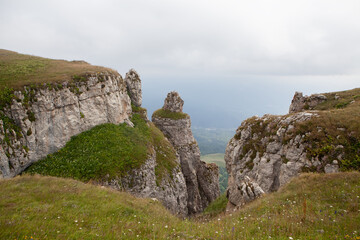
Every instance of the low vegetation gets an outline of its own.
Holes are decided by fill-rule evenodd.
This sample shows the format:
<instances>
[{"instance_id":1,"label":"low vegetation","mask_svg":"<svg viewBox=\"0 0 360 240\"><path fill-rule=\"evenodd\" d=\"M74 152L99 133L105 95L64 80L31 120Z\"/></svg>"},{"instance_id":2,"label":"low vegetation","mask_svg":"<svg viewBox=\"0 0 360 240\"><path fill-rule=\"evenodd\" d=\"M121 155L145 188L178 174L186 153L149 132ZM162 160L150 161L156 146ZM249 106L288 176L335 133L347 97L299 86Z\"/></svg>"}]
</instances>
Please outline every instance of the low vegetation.
<instances>
[{"instance_id":1,"label":"low vegetation","mask_svg":"<svg viewBox=\"0 0 360 240\"><path fill-rule=\"evenodd\" d=\"M329 100L319 105L318 109L327 109L318 112L318 117L311 118L310 120L296 126L293 131L294 134L306 135L305 142L310 146L307 148L308 158L314 158L323 159L323 165L330 163L334 160L337 160L342 170L360 170L360 99L356 96L360 93L360 89L355 89L349 91L337 93L327 94ZM351 98L351 102L339 108L337 101L350 101ZM334 97L335 95L340 96L336 101Z\"/></svg>"},{"instance_id":2,"label":"low vegetation","mask_svg":"<svg viewBox=\"0 0 360 240\"><path fill-rule=\"evenodd\" d=\"M0 181L0 239L82 239L358 239L360 235L359 231L360 221L360 173L355 172L332 174L304 174L298 178L293 179L290 183L277 192L266 195L258 199L236 212L211 216L204 215L190 219L182 220L170 214L159 202L148 199L137 199L126 193L116 191L98 186L82 183L74 180L50 177L26 176Z\"/></svg>"},{"instance_id":3,"label":"low vegetation","mask_svg":"<svg viewBox=\"0 0 360 240\"><path fill-rule=\"evenodd\" d=\"M293 129L287 132L283 140L283 145L298 135L302 135L306 138L301 142L307 146L306 150L308 159L318 159L321 163L317 168L307 168L302 171L312 171L323 172L326 164L331 163L336 160L342 170L360 170L360 97L359 99L360 89L356 89L347 91L325 94L328 100L320 104L316 107L316 116L307 121L301 123L295 124ZM246 165L250 170L253 166L253 160L258 152L260 158L265 151L266 147L260 140L266 137L275 136L277 131L282 127L289 127L279 124L280 120L279 116L268 116L268 120L264 121L262 119L255 117L247 119L237 130L242 130L251 125L251 133L253 137L244 145L240 159L250 152L250 159ZM239 131L235 136L235 139L240 139ZM349 104L341 104L345 102Z\"/></svg>"},{"instance_id":4,"label":"low vegetation","mask_svg":"<svg viewBox=\"0 0 360 240\"><path fill-rule=\"evenodd\" d=\"M29 173L62 177L68 177L84 181L97 180L107 180L119 177L125 176L129 170L139 168L144 162L155 148L157 160L156 172L159 182L166 175L171 174L173 169L176 165L175 158L176 160L175 152L170 143L166 140L161 132L152 124L148 125L144 119L138 114L134 114L132 120L134 127L130 127L125 124L116 125L110 123L97 126L74 137L60 150L33 164L25 171Z\"/></svg>"},{"instance_id":5,"label":"low vegetation","mask_svg":"<svg viewBox=\"0 0 360 240\"><path fill-rule=\"evenodd\" d=\"M114 70L107 68L91 65L83 61L74 61L56 60L22 54L2 49L0 49L0 83L1 89L5 87L11 88L17 90L22 90L22 87L26 85L34 85L46 83L48 84L74 80L75 81L81 81L84 74L92 74L100 72L117 73Z\"/></svg>"},{"instance_id":6,"label":"low vegetation","mask_svg":"<svg viewBox=\"0 0 360 240\"><path fill-rule=\"evenodd\" d=\"M153 113L153 117L166 118L172 119L175 120L184 119L188 117L189 116L185 113L179 112L174 112L167 110L162 109L158 109Z\"/></svg>"}]
</instances>

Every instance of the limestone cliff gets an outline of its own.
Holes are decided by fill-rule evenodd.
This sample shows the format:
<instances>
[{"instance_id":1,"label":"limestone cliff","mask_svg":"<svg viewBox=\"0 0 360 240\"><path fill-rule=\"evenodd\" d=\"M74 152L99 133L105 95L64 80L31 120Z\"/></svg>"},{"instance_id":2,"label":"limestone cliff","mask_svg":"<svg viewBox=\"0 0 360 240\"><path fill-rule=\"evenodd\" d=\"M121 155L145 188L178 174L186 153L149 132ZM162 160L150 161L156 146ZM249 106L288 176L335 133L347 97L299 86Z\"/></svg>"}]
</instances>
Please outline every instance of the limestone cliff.
<instances>
[{"instance_id":1,"label":"limestone cliff","mask_svg":"<svg viewBox=\"0 0 360 240\"><path fill-rule=\"evenodd\" d=\"M228 144L225 155L226 166L229 173L227 195L229 200L228 209L233 209L239 207L264 193L275 191L288 182L292 177L296 176L301 172L315 171L329 173L350 169L358 170L360 166L360 129L359 122L360 118L358 114L360 107L358 99L359 90L329 94L318 94L307 97L303 97L301 93L295 93L290 109L290 114L282 116L266 115L262 117L253 117L245 120L237 130L235 135ZM321 111L304 111L309 108L314 109L324 109ZM337 101L344 101L348 104L341 104Z\"/></svg>"},{"instance_id":2,"label":"limestone cliff","mask_svg":"<svg viewBox=\"0 0 360 240\"><path fill-rule=\"evenodd\" d=\"M21 173L26 169L31 173L65 177L72 177L80 180L89 181L129 192L139 197L150 197L158 199L173 213L183 216L187 216L187 193L185 179L181 171L180 161L172 145L163 135L147 118L145 109L141 108L142 98L141 81L138 73L132 68L126 75L125 80L114 70L93 66L84 62L46 59L33 56L24 55L8 51L1 51L0 59L7 68L0 70L0 77L4 77L7 82L7 86L0 86L0 178L11 178ZM95 175L93 165L87 163L91 156L84 154L75 159L67 159L70 155L60 158L62 152L73 152L77 149L66 147L69 142L88 133L100 125L104 126L109 123L124 130L123 141L120 147L126 147L128 142L143 142L141 155L142 159L137 163L131 158L131 154L125 159L119 157L107 169L112 169L120 165L119 172L106 172L106 168L101 168ZM28 67L39 66L37 76L26 72L22 75L16 75L18 83L15 91L8 87L13 87L10 74L5 69L9 69L13 72L19 72L18 66L30 63L34 64ZM137 115L144 119L142 129L147 135L125 134L139 132L131 121ZM73 175L74 167L66 164L70 162L81 161L82 156L85 161L78 167L84 170L82 174ZM98 140L105 141L104 139L88 139L88 141L78 142L78 145L84 144L84 150L91 150ZM109 154L104 146L103 153L95 164L100 161L99 166L109 164L105 158ZM87 172L92 172L94 178L86 176ZM55 163L53 155L62 160ZM119 144L115 139L110 143L114 145ZM51 77L51 81L47 81L47 77ZM133 137L144 138L139 140ZM125 173L121 168L127 169Z\"/></svg>"},{"instance_id":3,"label":"limestone cliff","mask_svg":"<svg viewBox=\"0 0 360 240\"><path fill-rule=\"evenodd\" d=\"M45 84L39 87L29 86L25 87L23 91L15 91L11 104L7 105L4 110L4 114L8 122L0 121L0 132L3 133L2 137L0 152L1 157L0 164L0 177L12 177L20 173L27 167L34 162L63 147L71 137L100 124L109 122L116 124L129 121L129 117L131 113L131 106L130 99L126 91L126 86L120 75L111 74L105 73L89 75L77 82L66 82L54 85L50 84Z\"/></svg>"},{"instance_id":4,"label":"limestone cliff","mask_svg":"<svg viewBox=\"0 0 360 240\"><path fill-rule=\"evenodd\" d=\"M162 202L164 206L174 214L183 217L188 215L187 203L188 195L184 176L181 170L179 159L180 158L176 157L176 163L174 167L161 178L156 175L157 161L161 152L155 150L156 146L155 146L150 149L151 154L149 154L144 164L142 164L140 168L135 168L131 170L124 176L120 178L115 178L105 181L100 182L99 184L128 192L138 197L154 198Z\"/></svg>"},{"instance_id":5,"label":"limestone cliff","mask_svg":"<svg viewBox=\"0 0 360 240\"><path fill-rule=\"evenodd\" d=\"M187 202L187 206L189 214L194 214L203 211L207 205L218 197L220 193L219 189L218 168L215 164L207 164L200 160L200 151L191 131L191 124L190 117L181 111L184 103L177 92L170 92L165 100L164 106L153 114L152 119L153 123L160 129L169 140L175 148L179 156L182 171L185 177L188 197Z\"/></svg>"}]
</instances>

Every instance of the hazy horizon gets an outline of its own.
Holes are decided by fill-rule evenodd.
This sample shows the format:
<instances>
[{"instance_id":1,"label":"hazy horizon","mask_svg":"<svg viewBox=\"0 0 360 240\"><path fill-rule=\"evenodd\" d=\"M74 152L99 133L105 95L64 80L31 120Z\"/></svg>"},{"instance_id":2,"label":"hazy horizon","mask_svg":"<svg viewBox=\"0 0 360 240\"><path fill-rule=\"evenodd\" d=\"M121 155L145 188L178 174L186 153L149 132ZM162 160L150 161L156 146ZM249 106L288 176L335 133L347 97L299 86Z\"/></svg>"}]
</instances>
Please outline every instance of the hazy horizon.
<instances>
[{"instance_id":1,"label":"hazy horizon","mask_svg":"<svg viewBox=\"0 0 360 240\"><path fill-rule=\"evenodd\" d=\"M184 111L190 114L194 127L236 128L245 119L254 115L286 114L295 91L300 91L307 95L318 93L350 89L360 87L360 17L359 13L360 2L355 0L344 1L328 0L311 1L307 0L288 1L284 0L267 1L263 0L247 1L237 1L201 0L197 1L181 0L170 1L158 0L151 1L139 0L126 1L104 0L54 1L44 0L31 1L21 0L0 0L0 48L50 58L72 60L84 60L92 64L110 67L117 70L123 77L130 68L136 69L141 76L143 87L143 105L148 109L149 115L155 110L161 107L168 91L177 90L185 102Z\"/></svg>"}]
</instances>

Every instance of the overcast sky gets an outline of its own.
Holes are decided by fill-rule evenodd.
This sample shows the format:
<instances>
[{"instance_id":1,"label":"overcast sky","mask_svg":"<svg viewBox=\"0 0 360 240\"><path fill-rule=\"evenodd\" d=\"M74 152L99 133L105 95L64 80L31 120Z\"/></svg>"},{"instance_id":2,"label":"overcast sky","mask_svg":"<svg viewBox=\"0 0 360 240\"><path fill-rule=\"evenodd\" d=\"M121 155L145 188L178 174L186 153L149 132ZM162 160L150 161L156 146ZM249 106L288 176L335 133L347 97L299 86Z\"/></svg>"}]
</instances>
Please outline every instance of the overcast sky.
<instances>
[{"instance_id":1,"label":"overcast sky","mask_svg":"<svg viewBox=\"0 0 360 240\"><path fill-rule=\"evenodd\" d=\"M234 0L131 0L125 1L97 0L74 0L70 1L34 0L0 0L0 48L51 58L73 60L84 60L92 64L110 67L119 71L123 76L131 68L135 68L139 73L143 82L144 105L150 112L161 107L167 92L171 90L177 90L185 101L185 109L192 117L193 125L211 127L237 127L244 118L265 113L282 114L287 112L292 97L295 91L302 91L306 94L349 89L360 86L360 0L301 0L297 1L287 0L252 0L246 1Z\"/></svg>"}]
</instances>

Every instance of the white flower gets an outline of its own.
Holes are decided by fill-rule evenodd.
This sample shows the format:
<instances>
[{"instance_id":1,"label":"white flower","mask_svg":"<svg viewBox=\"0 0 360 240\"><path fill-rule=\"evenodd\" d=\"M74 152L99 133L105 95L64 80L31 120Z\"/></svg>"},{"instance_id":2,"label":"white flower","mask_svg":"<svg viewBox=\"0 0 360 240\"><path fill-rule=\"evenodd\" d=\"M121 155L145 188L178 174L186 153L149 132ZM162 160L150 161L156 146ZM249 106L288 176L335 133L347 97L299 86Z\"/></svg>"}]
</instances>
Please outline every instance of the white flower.
<instances>
[{"instance_id":1,"label":"white flower","mask_svg":"<svg viewBox=\"0 0 360 240\"><path fill-rule=\"evenodd\" d=\"M165 224L165 228L168 228L167 224L166 226Z\"/></svg>"},{"instance_id":2,"label":"white flower","mask_svg":"<svg viewBox=\"0 0 360 240\"><path fill-rule=\"evenodd\" d=\"M291 240L294 238L290 237L288 238Z\"/></svg>"}]
</instances>

